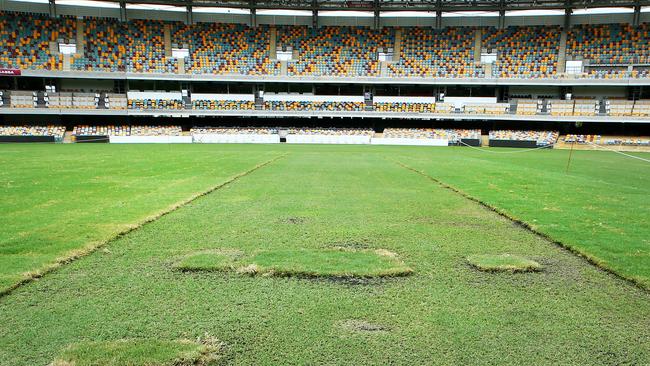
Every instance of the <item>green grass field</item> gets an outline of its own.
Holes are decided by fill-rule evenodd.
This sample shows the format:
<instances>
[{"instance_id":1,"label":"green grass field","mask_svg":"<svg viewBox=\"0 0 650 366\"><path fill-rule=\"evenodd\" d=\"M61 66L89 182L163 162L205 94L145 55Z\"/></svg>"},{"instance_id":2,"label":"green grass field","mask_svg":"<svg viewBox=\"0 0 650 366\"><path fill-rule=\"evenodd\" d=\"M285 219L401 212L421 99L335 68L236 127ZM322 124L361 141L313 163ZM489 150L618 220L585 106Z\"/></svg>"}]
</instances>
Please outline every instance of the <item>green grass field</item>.
<instances>
[{"instance_id":1,"label":"green grass field","mask_svg":"<svg viewBox=\"0 0 650 366\"><path fill-rule=\"evenodd\" d=\"M314 364L650 364L650 186L650 164L606 152L575 151L570 173L565 173L568 151L544 151L498 154L460 148L328 146L167 145L163 146L67 145L0 145L0 283L5 290L76 255L85 255L0 297L0 365L45 365L88 342L155 339L170 342L209 335L225 343L220 362L239 365ZM358 279L251 276L225 271L179 271L176 264L194 253L243 253L265 265L326 270L342 263L323 265L318 254L342 248L364 254L379 249L394 253L414 272L404 277ZM481 272L467 262L467 257L486 255L516 255L540 263L542 271L521 273ZM437 182L443 183L520 221L612 272L608 272ZM104 247L84 256L98 244Z\"/></svg>"}]
</instances>

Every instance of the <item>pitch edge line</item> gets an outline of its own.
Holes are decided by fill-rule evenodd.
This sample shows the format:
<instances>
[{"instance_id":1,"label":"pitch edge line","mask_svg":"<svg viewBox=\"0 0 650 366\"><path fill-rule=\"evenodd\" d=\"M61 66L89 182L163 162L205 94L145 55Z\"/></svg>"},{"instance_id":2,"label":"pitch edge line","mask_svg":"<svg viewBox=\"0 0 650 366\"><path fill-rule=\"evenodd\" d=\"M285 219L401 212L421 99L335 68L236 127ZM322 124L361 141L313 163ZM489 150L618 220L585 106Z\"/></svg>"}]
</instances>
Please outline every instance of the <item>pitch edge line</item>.
<instances>
[{"instance_id":1,"label":"pitch edge line","mask_svg":"<svg viewBox=\"0 0 650 366\"><path fill-rule=\"evenodd\" d=\"M441 181L429 175L422 171L416 169L405 164L400 161L389 159L403 168L413 172L430 180L443 188L450 190L463 197L474 202L508 220L539 237L585 260L590 264L603 271L615 277L633 285L646 293L650 293L650 288L633 278L624 276L605 266L596 258L582 252L575 248L557 240L542 232L535 229L526 222L512 216L505 211L478 199L455 187Z\"/></svg>"},{"instance_id":2,"label":"pitch edge line","mask_svg":"<svg viewBox=\"0 0 650 366\"><path fill-rule=\"evenodd\" d=\"M197 193L186 199L176 203L154 214L147 217L140 222L129 226L112 237L70 252L64 257L57 258L54 263L49 264L39 270L24 273L25 277L9 287L0 290L0 299L8 295L18 288L23 286L76 260L84 257L134 231L149 223L153 222L170 213L192 202L201 197L205 196L230 184L251 173L287 156L289 154L286 153L256 165L245 171L240 173L217 185L213 186L202 192Z\"/></svg>"}]
</instances>

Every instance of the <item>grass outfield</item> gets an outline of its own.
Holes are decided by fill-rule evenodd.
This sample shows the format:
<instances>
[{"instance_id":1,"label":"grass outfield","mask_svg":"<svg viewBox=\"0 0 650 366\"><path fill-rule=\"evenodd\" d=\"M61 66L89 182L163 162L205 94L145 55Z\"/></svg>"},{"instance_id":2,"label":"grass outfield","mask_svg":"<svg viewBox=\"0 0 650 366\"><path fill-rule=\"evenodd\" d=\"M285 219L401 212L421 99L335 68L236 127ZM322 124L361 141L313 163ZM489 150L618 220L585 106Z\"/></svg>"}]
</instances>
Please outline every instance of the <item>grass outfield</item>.
<instances>
[{"instance_id":1,"label":"grass outfield","mask_svg":"<svg viewBox=\"0 0 650 366\"><path fill-rule=\"evenodd\" d=\"M109 239L113 234L287 152L289 154L110 243L107 247L71 263L0 298L0 365L45 365L77 342L156 338L162 340L195 339L206 334L225 342L225 360L234 364L495 364L647 364L650 359L650 299L648 292L607 273L422 175L431 176L530 224L534 228L582 252L621 275L647 286L650 282L649 227L650 168L645 163L605 152L575 151L571 174L564 174L567 151L545 151L497 155L465 149L322 146L97 146L1 145L0 191L0 262L5 286L27 269L33 271L73 250ZM182 272L173 266L192 253L214 250L250 253L332 249L343 247L361 251L381 248L396 254L414 272L408 277L354 281L284 277L245 276L227 272ZM541 264L540 273L481 273L466 262L468 256L485 254L513 254ZM31 256L44 259L13 268L14 259ZM396 163L394 159L422 173L417 173Z\"/></svg>"}]
</instances>

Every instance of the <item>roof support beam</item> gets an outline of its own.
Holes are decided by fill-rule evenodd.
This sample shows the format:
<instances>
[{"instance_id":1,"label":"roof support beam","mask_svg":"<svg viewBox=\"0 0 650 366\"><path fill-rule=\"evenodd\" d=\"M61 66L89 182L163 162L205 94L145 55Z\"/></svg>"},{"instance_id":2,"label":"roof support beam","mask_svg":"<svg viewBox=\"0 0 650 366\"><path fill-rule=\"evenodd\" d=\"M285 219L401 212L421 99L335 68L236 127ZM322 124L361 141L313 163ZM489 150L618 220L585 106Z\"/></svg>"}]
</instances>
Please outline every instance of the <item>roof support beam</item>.
<instances>
[{"instance_id":1,"label":"roof support beam","mask_svg":"<svg viewBox=\"0 0 650 366\"><path fill-rule=\"evenodd\" d=\"M640 24L641 12L641 7L640 2L641 1L637 0L634 9L633 20L632 24L636 27Z\"/></svg>"},{"instance_id":2,"label":"roof support beam","mask_svg":"<svg viewBox=\"0 0 650 366\"><path fill-rule=\"evenodd\" d=\"M250 0L249 3L249 7L250 17L249 22L251 27L255 27L257 26L256 9L256 4L255 0Z\"/></svg>"},{"instance_id":3,"label":"roof support beam","mask_svg":"<svg viewBox=\"0 0 650 366\"><path fill-rule=\"evenodd\" d=\"M373 5L373 9L374 19L373 17L374 25L374 29L376 30L380 28L380 15L379 4L379 0L374 0Z\"/></svg>"},{"instance_id":4,"label":"roof support beam","mask_svg":"<svg viewBox=\"0 0 650 366\"><path fill-rule=\"evenodd\" d=\"M125 0L121 0L119 3L119 19L121 22L125 22L128 20L127 15L126 2Z\"/></svg>"},{"instance_id":5,"label":"roof support beam","mask_svg":"<svg viewBox=\"0 0 650 366\"><path fill-rule=\"evenodd\" d=\"M317 0L312 0L312 9L311 7L312 13L312 27L314 28L318 28L319 24L318 23L318 9L319 9Z\"/></svg>"},{"instance_id":6,"label":"roof support beam","mask_svg":"<svg viewBox=\"0 0 650 366\"><path fill-rule=\"evenodd\" d=\"M192 4L191 0L189 0L187 1L186 10L186 24L190 25L194 23L193 18L193 13Z\"/></svg>"},{"instance_id":7,"label":"roof support beam","mask_svg":"<svg viewBox=\"0 0 650 366\"><path fill-rule=\"evenodd\" d=\"M57 17L56 5L55 0L49 0L48 4L49 12L49 16L53 18Z\"/></svg>"}]
</instances>

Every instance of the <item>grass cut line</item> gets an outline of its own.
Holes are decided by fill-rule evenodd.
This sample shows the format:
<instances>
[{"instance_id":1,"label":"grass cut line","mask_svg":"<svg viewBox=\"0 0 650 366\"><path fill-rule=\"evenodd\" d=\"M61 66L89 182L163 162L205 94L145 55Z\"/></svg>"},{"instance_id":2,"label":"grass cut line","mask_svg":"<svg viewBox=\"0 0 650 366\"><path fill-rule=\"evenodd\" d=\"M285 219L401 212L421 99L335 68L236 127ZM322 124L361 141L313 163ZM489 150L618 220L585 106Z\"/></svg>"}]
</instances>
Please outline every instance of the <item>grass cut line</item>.
<instances>
[{"instance_id":1,"label":"grass cut line","mask_svg":"<svg viewBox=\"0 0 650 366\"><path fill-rule=\"evenodd\" d=\"M467 259L468 263L477 269L482 271L489 272L534 272L539 271L543 268L539 263L516 255L506 254L491 255L485 254L487 255L476 255L468 256Z\"/></svg>"},{"instance_id":2,"label":"grass cut line","mask_svg":"<svg viewBox=\"0 0 650 366\"><path fill-rule=\"evenodd\" d=\"M173 265L173 268L182 271L233 271L237 269L236 264L239 258L243 257L243 252L234 250L207 250L205 251L191 254L185 257Z\"/></svg>"},{"instance_id":3,"label":"grass cut line","mask_svg":"<svg viewBox=\"0 0 650 366\"><path fill-rule=\"evenodd\" d=\"M293 249L261 251L249 256L244 256L222 251L204 251L189 255L174 265L174 268L186 271L224 271L233 270L239 274L278 276L349 278L364 278L405 276L410 274L414 271L398 259L396 254L386 250L355 250L339 248L333 249Z\"/></svg>"},{"instance_id":4,"label":"grass cut line","mask_svg":"<svg viewBox=\"0 0 650 366\"><path fill-rule=\"evenodd\" d=\"M114 236L105 240L94 242L82 248L71 251L64 256L58 258L52 263L37 270L24 273L22 279L11 286L0 289L0 299L19 287L58 269L62 266L80 258L86 256L131 232L168 214L194 201L199 198L222 188L249 174L274 162L286 156L288 154L283 154L256 165L250 169L236 175L229 179L202 192L195 194L188 198L170 206L152 215L147 217L138 223L129 226L125 229Z\"/></svg>"},{"instance_id":5,"label":"grass cut line","mask_svg":"<svg viewBox=\"0 0 650 366\"><path fill-rule=\"evenodd\" d=\"M49 366L172 366L202 366L215 365L220 357L223 350L223 344L214 338L207 338L199 342L187 340L168 341L168 340L139 339L93 342L84 342L71 345L64 350Z\"/></svg>"},{"instance_id":6,"label":"grass cut line","mask_svg":"<svg viewBox=\"0 0 650 366\"><path fill-rule=\"evenodd\" d=\"M281 250L260 252L254 255L251 259L252 264L256 266L260 272L283 276L324 277L363 277L361 278L403 276L411 274L413 270L407 266L393 255L386 255L384 251L329 249L304 249L300 250Z\"/></svg>"},{"instance_id":7,"label":"grass cut line","mask_svg":"<svg viewBox=\"0 0 650 366\"><path fill-rule=\"evenodd\" d=\"M611 275L634 285L642 290L649 292L650 288L636 278L624 275L617 272L603 264L599 259L588 254L575 247L566 244L551 237L547 234L535 229L529 224L511 215L507 212L495 206L489 204L455 187L445 183L429 175L424 172L409 166L399 161L390 159L395 163L405 169L409 170L426 178L438 185L444 188L452 191L460 195L465 198L477 203L482 206L509 220L524 229L560 247L577 256L582 258L599 269Z\"/></svg>"}]
</instances>

